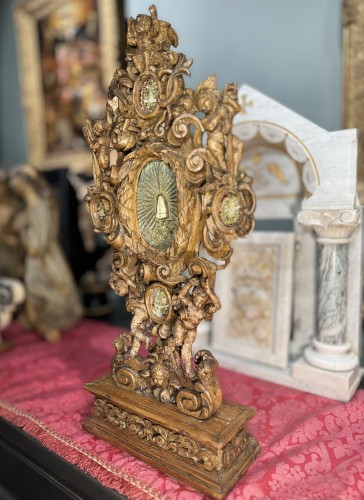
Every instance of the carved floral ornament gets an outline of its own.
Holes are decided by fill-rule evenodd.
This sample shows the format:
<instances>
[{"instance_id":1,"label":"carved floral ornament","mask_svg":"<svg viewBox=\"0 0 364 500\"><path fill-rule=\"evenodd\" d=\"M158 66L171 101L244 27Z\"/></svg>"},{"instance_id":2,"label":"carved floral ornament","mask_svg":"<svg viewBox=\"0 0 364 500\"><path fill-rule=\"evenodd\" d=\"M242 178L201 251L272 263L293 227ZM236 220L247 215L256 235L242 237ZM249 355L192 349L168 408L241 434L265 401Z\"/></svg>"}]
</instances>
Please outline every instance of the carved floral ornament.
<instances>
[{"instance_id":1,"label":"carved floral ornament","mask_svg":"<svg viewBox=\"0 0 364 500\"><path fill-rule=\"evenodd\" d=\"M237 86L229 83L222 92L217 89L215 77L209 77L194 90L185 89L183 75L190 75L191 60L170 48L178 44L177 35L168 23L158 19L156 8L152 5L149 16L141 15L128 21L127 50L127 70L117 69L110 84L105 118L94 122L88 120L84 127L84 133L93 157L94 186L89 189L86 199L96 230L102 232L113 250L110 284L119 295L126 297L127 308L133 315L130 334L117 337L114 343L116 353L112 361L112 376L117 385L176 405L182 412L200 418L208 418L221 404L221 391L214 374L217 362L209 351L202 350L192 360L192 346L200 321L211 318L221 304L213 291L216 271L225 267L231 256L231 241L239 236L247 236L253 230L255 201L250 178L238 169L242 154L242 142L231 133L233 116L242 109L237 102ZM140 357L139 348L143 342L147 350L147 358Z\"/></svg>"},{"instance_id":2,"label":"carved floral ornament","mask_svg":"<svg viewBox=\"0 0 364 500\"><path fill-rule=\"evenodd\" d=\"M148 419L144 419L137 415L121 410L116 406L101 399L96 398L94 403L96 415L111 423L114 426L120 428L124 431L134 435L137 440L149 441L155 444L159 448L163 450L169 450L176 454L187 459L195 464L195 465L208 471L220 470L229 467L250 444L252 440L244 428L217 454L215 450L202 445L196 441L179 432L173 431Z\"/></svg>"}]
</instances>

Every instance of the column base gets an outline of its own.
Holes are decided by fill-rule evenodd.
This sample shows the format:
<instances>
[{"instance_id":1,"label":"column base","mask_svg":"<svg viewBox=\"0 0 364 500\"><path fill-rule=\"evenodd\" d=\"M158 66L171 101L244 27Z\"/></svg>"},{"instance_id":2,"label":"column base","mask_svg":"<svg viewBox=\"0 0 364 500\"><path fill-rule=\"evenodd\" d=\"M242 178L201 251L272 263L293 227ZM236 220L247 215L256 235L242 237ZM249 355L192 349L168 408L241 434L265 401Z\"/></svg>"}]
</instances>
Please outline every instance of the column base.
<instances>
[{"instance_id":1,"label":"column base","mask_svg":"<svg viewBox=\"0 0 364 500\"><path fill-rule=\"evenodd\" d=\"M302 390L321 396L344 402L350 401L358 387L363 376L364 369L357 367L349 371L331 371L318 368L307 363L305 359L302 357L293 363L292 370L292 374L294 382L294 386Z\"/></svg>"},{"instance_id":2,"label":"column base","mask_svg":"<svg viewBox=\"0 0 364 500\"><path fill-rule=\"evenodd\" d=\"M359 363L358 357L354 352L350 351L351 346L348 342L340 345L328 344L322 342L315 339L313 339L313 344L304 350L304 359L310 364L321 369L333 371L350 371L357 367Z\"/></svg>"},{"instance_id":3,"label":"column base","mask_svg":"<svg viewBox=\"0 0 364 500\"><path fill-rule=\"evenodd\" d=\"M347 402L352 398L360 383L364 375L364 368L358 367L350 371L338 372L317 368L306 362L303 356L294 360L290 359L286 369L274 367L261 363L230 355L214 350L214 354L219 360L220 366L229 369L273 383L281 385L338 401Z\"/></svg>"}]
</instances>

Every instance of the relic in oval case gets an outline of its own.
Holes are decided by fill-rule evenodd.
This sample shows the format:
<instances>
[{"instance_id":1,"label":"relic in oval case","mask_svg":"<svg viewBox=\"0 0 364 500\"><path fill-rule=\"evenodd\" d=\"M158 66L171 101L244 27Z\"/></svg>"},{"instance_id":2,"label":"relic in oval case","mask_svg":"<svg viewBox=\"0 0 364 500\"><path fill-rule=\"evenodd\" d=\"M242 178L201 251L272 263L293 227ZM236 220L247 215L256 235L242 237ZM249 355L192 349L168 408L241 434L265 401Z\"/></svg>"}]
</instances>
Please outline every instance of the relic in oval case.
<instances>
[{"instance_id":1,"label":"relic in oval case","mask_svg":"<svg viewBox=\"0 0 364 500\"><path fill-rule=\"evenodd\" d=\"M192 356L192 348L200 321L211 319L221 305L214 291L216 271L227 266L231 255L231 241L240 236L246 236L253 230L255 201L250 178L238 169L242 154L242 142L231 133L233 116L242 109L237 100L236 84L227 84L222 92L217 89L215 77L209 77L194 90L185 88L183 75L189 75L192 61L170 48L178 44L177 35L167 22L158 20L156 8L152 5L149 16L141 15L128 21L126 70L117 69L110 84L105 118L94 122L87 120L83 131L93 156L94 185L89 190L86 198L96 231L102 232L113 250L110 285L117 294L126 297L126 306L133 316L129 333L120 335L114 342L116 352L112 360L111 375L107 382L115 394L134 394L136 398L143 396L158 409L158 404L192 418L209 421L222 404L221 390L214 373L218 363L209 351L201 350ZM241 456L243 447L240 434L229 441L229 454ZM97 401L97 418L107 422L107 411L100 416L100 408L110 408ZM259 448L256 442L250 441L250 463ZM102 390L91 383L87 388L100 397ZM230 467L225 460L217 469ZM142 344L146 351L145 357L140 354Z\"/></svg>"}]
</instances>

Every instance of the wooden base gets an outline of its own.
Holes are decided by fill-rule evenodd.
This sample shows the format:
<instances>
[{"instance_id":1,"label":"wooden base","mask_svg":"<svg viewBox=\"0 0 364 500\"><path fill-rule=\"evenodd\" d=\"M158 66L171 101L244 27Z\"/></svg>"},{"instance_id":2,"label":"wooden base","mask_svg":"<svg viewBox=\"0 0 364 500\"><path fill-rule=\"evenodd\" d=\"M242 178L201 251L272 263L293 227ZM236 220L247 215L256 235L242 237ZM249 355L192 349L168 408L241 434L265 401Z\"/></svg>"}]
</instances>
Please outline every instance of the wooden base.
<instances>
[{"instance_id":1,"label":"wooden base","mask_svg":"<svg viewBox=\"0 0 364 500\"><path fill-rule=\"evenodd\" d=\"M255 415L255 410L229 401L224 401L216 413L207 420L203 421L183 414L172 404L162 403L153 398L140 395L117 387L109 375L85 385L86 389L96 396L94 413L84 424L85 429L113 445L118 447L180 481L216 499L223 499L240 477L259 454L260 448L256 440L245 431L245 424Z\"/></svg>"}]
</instances>

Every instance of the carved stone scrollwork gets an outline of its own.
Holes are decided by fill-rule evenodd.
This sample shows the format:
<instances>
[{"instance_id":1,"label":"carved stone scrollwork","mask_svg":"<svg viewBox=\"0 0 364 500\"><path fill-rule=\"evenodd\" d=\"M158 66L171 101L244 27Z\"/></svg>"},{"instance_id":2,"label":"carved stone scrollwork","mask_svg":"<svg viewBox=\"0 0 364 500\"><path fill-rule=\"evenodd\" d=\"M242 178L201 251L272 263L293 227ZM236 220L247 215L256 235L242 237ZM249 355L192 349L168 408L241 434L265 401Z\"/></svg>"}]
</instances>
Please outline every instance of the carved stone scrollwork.
<instances>
[{"instance_id":1,"label":"carved stone scrollwork","mask_svg":"<svg viewBox=\"0 0 364 500\"><path fill-rule=\"evenodd\" d=\"M112 376L116 385L178 406L181 412L205 420L219 408L222 399L220 387L214 375L218 363L208 351L200 351L192 358L192 347L200 321L211 318L221 305L214 289L216 270L226 267L231 255L231 241L239 236L246 236L253 230L255 201L251 179L238 169L242 153L242 142L231 133L233 116L242 109L237 100L236 84L227 84L222 92L216 88L216 77L209 77L194 90L185 88L183 76L189 75L192 62L170 48L178 44L177 35L169 24L158 19L156 9L152 5L149 16L141 15L128 21L127 70L116 70L110 86L105 118L94 122L88 120L83 130L92 153L94 182L86 198L96 231L102 231L113 250L111 286L119 295L125 296L127 309L133 314L129 335L118 337L114 343L116 351L112 361ZM139 353L142 343L146 351L145 358ZM207 257L199 256L203 248Z\"/></svg>"}]
</instances>

